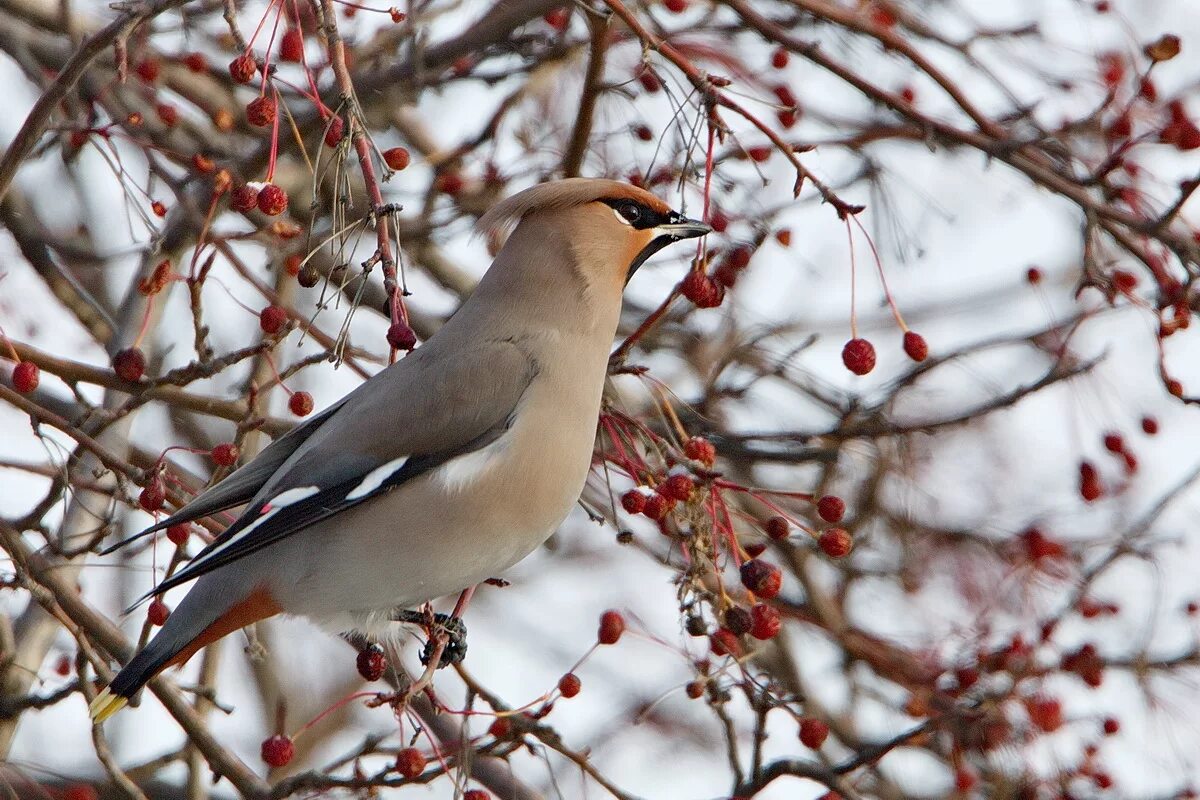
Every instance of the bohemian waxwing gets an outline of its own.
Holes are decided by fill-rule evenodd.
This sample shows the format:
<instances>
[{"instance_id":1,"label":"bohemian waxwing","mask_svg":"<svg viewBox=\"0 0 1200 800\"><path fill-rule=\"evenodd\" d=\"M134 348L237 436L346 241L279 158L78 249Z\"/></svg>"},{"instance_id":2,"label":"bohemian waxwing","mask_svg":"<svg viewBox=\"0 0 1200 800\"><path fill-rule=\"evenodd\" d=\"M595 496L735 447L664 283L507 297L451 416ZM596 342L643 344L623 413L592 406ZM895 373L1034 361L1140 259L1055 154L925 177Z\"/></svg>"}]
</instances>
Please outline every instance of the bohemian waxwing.
<instances>
[{"instance_id":1,"label":"bohemian waxwing","mask_svg":"<svg viewBox=\"0 0 1200 800\"><path fill-rule=\"evenodd\" d=\"M139 536L244 504L242 515L177 573L159 584L147 597L198 578L158 633L91 704L92 718L99 723L120 709L150 678L226 634L279 613L301 615L335 631L377 631L400 610L471 587L517 563L551 535L579 497L589 469L604 380L626 281L648 257L670 243L708 233L708 225L682 217L645 190L610 180L570 179L533 186L498 204L480 220L480 230L495 236L513 230L473 294L434 336L408 356L375 375L337 403L265 448L260 455Z\"/></svg>"}]
</instances>

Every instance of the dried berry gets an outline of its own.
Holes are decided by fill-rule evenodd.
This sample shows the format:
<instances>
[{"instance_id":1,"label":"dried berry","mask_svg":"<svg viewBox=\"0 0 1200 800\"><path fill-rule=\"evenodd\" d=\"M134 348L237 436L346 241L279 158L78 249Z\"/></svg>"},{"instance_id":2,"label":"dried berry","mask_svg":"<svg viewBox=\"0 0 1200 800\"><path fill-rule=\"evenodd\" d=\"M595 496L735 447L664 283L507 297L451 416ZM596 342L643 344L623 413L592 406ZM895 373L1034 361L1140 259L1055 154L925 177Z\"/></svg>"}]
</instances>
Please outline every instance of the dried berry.
<instances>
[{"instance_id":1,"label":"dried berry","mask_svg":"<svg viewBox=\"0 0 1200 800\"><path fill-rule=\"evenodd\" d=\"M617 610L607 610L601 615L598 633L598 640L600 644L608 645L615 644L620 638L625 628L625 623L623 617Z\"/></svg>"},{"instance_id":2,"label":"dried berry","mask_svg":"<svg viewBox=\"0 0 1200 800\"><path fill-rule=\"evenodd\" d=\"M258 127L269 127L275 122L277 114L276 104L273 98L263 95L251 101L246 107L246 119L252 125Z\"/></svg>"},{"instance_id":3,"label":"dried berry","mask_svg":"<svg viewBox=\"0 0 1200 800\"><path fill-rule=\"evenodd\" d=\"M321 276L317 268L310 263L301 267L297 274L297 280L301 287L311 288L317 285Z\"/></svg>"},{"instance_id":4,"label":"dried berry","mask_svg":"<svg viewBox=\"0 0 1200 800\"><path fill-rule=\"evenodd\" d=\"M241 185L232 190L230 196L230 207L236 211L243 213L247 213L257 208L259 192L254 187L247 185Z\"/></svg>"},{"instance_id":5,"label":"dried berry","mask_svg":"<svg viewBox=\"0 0 1200 800\"><path fill-rule=\"evenodd\" d=\"M284 33L280 40L279 51L279 56L282 61L294 63L299 63L303 61L304 53L304 43L303 34L299 29L291 28Z\"/></svg>"},{"instance_id":6,"label":"dried berry","mask_svg":"<svg viewBox=\"0 0 1200 800\"><path fill-rule=\"evenodd\" d=\"M836 523L841 521L844 516L845 510L845 502L839 497L831 495L827 495L820 498L817 503L817 507L818 515L824 520L831 523Z\"/></svg>"},{"instance_id":7,"label":"dried berry","mask_svg":"<svg viewBox=\"0 0 1200 800\"><path fill-rule=\"evenodd\" d=\"M707 440L701 437L693 437L688 439L684 446L684 453L688 458L710 467L714 464L716 456L716 451L714 446Z\"/></svg>"},{"instance_id":8,"label":"dried berry","mask_svg":"<svg viewBox=\"0 0 1200 800\"><path fill-rule=\"evenodd\" d=\"M688 475L676 474L668 477L658 488L659 492L670 499L685 502L691 498L695 490L695 483Z\"/></svg>"},{"instance_id":9,"label":"dried berry","mask_svg":"<svg viewBox=\"0 0 1200 800\"><path fill-rule=\"evenodd\" d=\"M263 761L273 767L283 767L291 761L294 755L294 744L289 737L277 734L263 741L261 748L261 756Z\"/></svg>"},{"instance_id":10,"label":"dried berry","mask_svg":"<svg viewBox=\"0 0 1200 800\"><path fill-rule=\"evenodd\" d=\"M274 184L267 184L258 192L257 204L260 211L269 216L276 216L283 213L288 207L288 195L282 188Z\"/></svg>"},{"instance_id":11,"label":"dried berry","mask_svg":"<svg viewBox=\"0 0 1200 800\"><path fill-rule=\"evenodd\" d=\"M17 392L25 394L33 392L40 383L40 371L37 365L29 361L21 361L13 368L12 379L13 387Z\"/></svg>"},{"instance_id":12,"label":"dried berry","mask_svg":"<svg viewBox=\"0 0 1200 800\"><path fill-rule=\"evenodd\" d=\"M118 351L114 356L112 362L114 370L119 377L128 382L137 382L142 378L146 365L146 358L140 349L135 346Z\"/></svg>"},{"instance_id":13,"label":"dried berry","mask_svg":"<svg viewBox=\"0 0 1200 800\"><path fill-rule=\"evenodd\" d=\"M389 327L386 336L389 345L394 349L406 351L410 351L415 347L417 340L416 334L411 327L403 322L397 322Z\"/></svg>"},{"instance_id":14,"label":"dried berry","mask_svg":"<svg viewBox=\"0 0 1200 800\"><path fill-rule=\"evenodd\" d=\"M788 522L783 516L774 516L767 520L764 526L764 529L768 537L775 540L782 540L787 538L790 533L790 527Z\"/></svg>"},{"instance_id":15,"label":"dried berry","mask_svg":"<svg viewBox=\"0 0 1200 800\"><path fill-rule=\"evenodd\" d=\"M409 151L403 147L393 147L383 152L383 158L388 167L395 171L402 171L411 163L411 157ZM446 192L452 194L457 192Z\"/></svg>"},{"instance_id":16,"label":"dried berry","mask_svg":"<svg viewBox=\"0 0 1200 800\"><path fill-rule=\"evenodd\" d=\"M875 348L867 339L855 338L848 341L845 345L842 352L842 360L847 369L857 375L866 375L874 369L876 362Z\"/></svg>"},{"instance_id":17,"label":"dried berry","mask_svg":"<svg viewBox=\"0 0 1200 800\"><path fill-rule=\"evenodd\" d=\"M741 645L736 635L731 631L725 628L720 628L710 636L710 648L714 655L721 656L730 655L736 657L740 656L742 652Z\"/></svg>"},{"instance_id":18,"label":"dried berry","mask_svg":"<svg viewBox=\"0 0 1200 800\"><path fill-rule=\"evenodd\" d=\"M696 306L702 308L710 308L719 306L724 298L724 286L706 273L701 270L692 270L685 277L680 288L681 293Z\"/></svg>"},{"instance_id":19,"label":"dried berry","mask_svg":"<svg viewBox=\"0 0 1200 800\"><path fill-rule=\"evenodd\" d=\"M383 676L386 666L386 660L383 649L378 644L372 644L358 653L356 661L357 670L364 680L371 681L379 680Z\"/></svg>"},{"instance_id":20,"label":"dried berry","mask_svg":"<svg viewBox=\"0 0 1200 800\"><path fill-rule=\"evenodd\" d=\"M288 320L288 314L282 307L271 305L261 309L259 316L260 327L265 333L273 335L279 332L286 324Z\"/></svg>"},{"instance_id":21,"label":"dried berry","mask_svg":"<svg viewBox=\"0 0 1200 800\"><path fill-rule=\"evenodd\" d=\"M290 396L289 401L289 409L295 416L304 417L311 413L314 407L314 402L312 396L308 392L302 391L297 391Z\"/></svg>"},{"instance_id":22,"label":"dried berry","mask_svg":"<svg viewBox=\"0 0 1200 800\"><path fill-rule=\"evenodd\" d=\"M414 778L420 775L425 770L426 759L419 749L411 746L398 751L396 759L396 769L404 778Z\"/></svg>"},{"instance_id":23,"label":"dried berry","mask_svg":"<svg viewBox=\"0 0 1200 800\"><path fill-rule=\"evenodd\" d=\"M255 59L246 53L233 59L229 65L229 71L232 78L236 83L247 84L251 82L257 69L257 65Z\"/></svg>"},{"instance_id":24,"label":"dried berry","mask_svg":"<svg viewBox=\"0 0 1200 800\"><path fill-rule=\"evenodd\" d=\"M741 635L750 631L752 624L751 613L747 610L738 606L733 606L725 612L723 620L724 627L736 635Z\"/></svg>"},{"instance_id":25,"label":"dried berry","mask_svg":"<svg viewBox=\"0 0 1200 800\"><path fill-rule=\"evenodd\" d=\"M234 465L237 461L239 456L239 449L234 443L228 442L215 445L210 452L210 456L217 465L226 467Z\"/></svg>"},{"instance_id":26,"label":"dried berry","mask_svg":"<svg viewBox=\"0 0 1200 800\"><path fill-rule=\"evenodd\" d=\"M565 698L572 698L579 694L581 687L581 680L573 673L569 673L561 677L558 683L558 688L561 694Z\"/></svg>"},{"instance_id":27,"label":"dried berry","mask_svg":"<svg viewBox=\"0 0 1200 800\"><path fill-rule=\"evenodd\" d=\"M818 543L823 552L831 558L842 558L849 554L853 546L853 541L849 532L842 528L834 527L826 530L820 535Z\"/></svg>"},{"instance_id":28,"label":"dried berry","mask_svg":"<svg viewBox=\"0 0 1200 800\"><path fill-rule=\"evenodd\" d=\"M646 496L642 513L647 517L655 521L660 521L664 519L671 509L672 501L660 494L656 494Z\"/></svg>"},{"instance_id":29,"label":"dried berry","mask_svg":"<svg viewBox=\"0 0 1200 800\"><path fill-rule=\"evenodd\" d=\"M778 610L771 606L760 603L755 605L750 609L751 623L750 634L756 639L765 641L775 637L781 629L781 619Z\"/></svg>"},{"instance_id":30,"label":"dried berry","mask_svg":"<svg viewBox=\"0 0 1200 800\"><path fill-rule=\"evenodd\" d=\"M638 490L634 489L624 493L621 498L621 505L627 513L634 514L638 514L642 512L646 505L647 496Z\"/></svg>"},{"instance_id":31,"label":"dried berry","mask_svg":"<svg viewBox=\"0 0 1200 800\"><path fill-rule=\"evenodd\" d=\"M756 559L744 562L739 573L744 586L756 595L765 599L770 599L778 595L781 587L782 575L778 567L772 564Z\"/></svg>"}]
</instances>

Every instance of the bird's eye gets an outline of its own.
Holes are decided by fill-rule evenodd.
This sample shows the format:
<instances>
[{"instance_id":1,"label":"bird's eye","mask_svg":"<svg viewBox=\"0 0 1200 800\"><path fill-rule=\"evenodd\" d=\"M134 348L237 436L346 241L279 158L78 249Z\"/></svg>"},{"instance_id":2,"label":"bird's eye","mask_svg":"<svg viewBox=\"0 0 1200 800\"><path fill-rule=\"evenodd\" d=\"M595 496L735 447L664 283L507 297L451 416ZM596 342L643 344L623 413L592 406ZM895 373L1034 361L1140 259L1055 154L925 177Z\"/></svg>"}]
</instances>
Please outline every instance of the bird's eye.
<instances>
[{"instance_id":1,"label":"bird's eye","mask_svg":"<svg viewBox=\"0 0 1200 800\"><path fill-rule=\"evenodd\" d=\"M636 224L642 217L643 211L639 205L633 202L623 202L616 206L617 212L627 221L632 224Z\"/></svg>"}]
</instances>

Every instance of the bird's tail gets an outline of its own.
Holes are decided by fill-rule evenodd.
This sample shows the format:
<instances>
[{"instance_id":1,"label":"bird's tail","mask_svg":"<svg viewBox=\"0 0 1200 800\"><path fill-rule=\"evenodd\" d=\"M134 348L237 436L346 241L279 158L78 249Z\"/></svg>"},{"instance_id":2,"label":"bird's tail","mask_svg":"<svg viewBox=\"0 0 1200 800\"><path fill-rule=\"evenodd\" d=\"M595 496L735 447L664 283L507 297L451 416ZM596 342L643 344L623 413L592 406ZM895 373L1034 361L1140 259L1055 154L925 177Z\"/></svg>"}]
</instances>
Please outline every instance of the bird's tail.
<instances>
[{"instance_id":1,"label":"bird's tail","mask_svg":"<svg viewBox=\"0 0 1200 800\"><path fill-rule=\"evenodd\" d=\"M90 705L90 715L94 724L101 723L126 706L132 697L155 676L169 667L184 663L201 648L236 630L279 613L280 609L265 589L257 589L244 599L230 605L213 597L214 580L205 585L203 579L193 589L155 637L125 665L107 688L100 692Z\"/></svg>"}]
</instances>

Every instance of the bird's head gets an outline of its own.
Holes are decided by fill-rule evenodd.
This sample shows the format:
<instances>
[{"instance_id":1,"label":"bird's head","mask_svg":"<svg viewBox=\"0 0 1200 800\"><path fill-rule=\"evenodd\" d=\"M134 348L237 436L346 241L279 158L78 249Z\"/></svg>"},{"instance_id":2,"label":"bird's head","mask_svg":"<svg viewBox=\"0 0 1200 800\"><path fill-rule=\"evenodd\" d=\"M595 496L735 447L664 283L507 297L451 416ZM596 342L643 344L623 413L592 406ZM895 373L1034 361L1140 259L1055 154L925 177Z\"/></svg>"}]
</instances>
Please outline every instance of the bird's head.
<instances>
[{"instance_id":1,"label":"bird's head","mask_svg":"<svg viewBox=\"0 0 1200 800\"><path fill-rule=\"evenodd\" d=\"M651 193L637 187L614 180L573 178L540 184L522 191L494 207L480 219L479 229L489 235L499 238L511 230L512 235L506 249L511 246L547 255L564 249L568 267L591 287L604 286L620 290L638 268L652 255L672 243L708 233L712 229L702 222L686 218Z\"/></svg>"}]
</instances>

